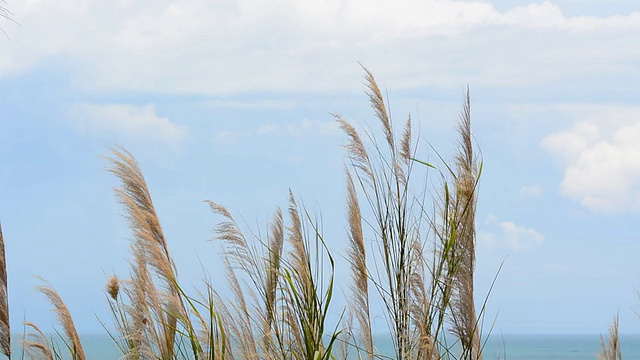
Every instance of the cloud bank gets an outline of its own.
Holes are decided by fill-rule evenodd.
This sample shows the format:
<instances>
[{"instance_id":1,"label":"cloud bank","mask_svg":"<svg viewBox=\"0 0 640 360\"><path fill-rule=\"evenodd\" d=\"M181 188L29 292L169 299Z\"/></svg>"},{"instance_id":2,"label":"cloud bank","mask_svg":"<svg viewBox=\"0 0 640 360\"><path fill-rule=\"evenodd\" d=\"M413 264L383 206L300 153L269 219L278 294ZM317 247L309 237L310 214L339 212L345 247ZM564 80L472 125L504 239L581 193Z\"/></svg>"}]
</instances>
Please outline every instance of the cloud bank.
<instances>
[{"instance_id":1,"label":"cloud bank","mask_svg":"<svg viewBox=\"0 0 640 360\"><path fill-rule=\"evenodd\" d=\"M360 75L358 61L385 75L389 89L430 86L451 88L466 84L494 86L520 86L578 79L606 78L624 73L628 76L640 76L639 68L627 66L638 57L631 44L640 42L640 12L604 17L565 15L559 6L549 1L499 11L491 3L484 1L424 0L330 0L321 2L241 0L210 1L200 0L160 0L152 2L136 2L124 0L33 0L10 3L19 27L8 23L3 27L13 41L0 42L0 78L28 72L54 58L66 65L79 86L96 91L128 91L212 95L278 91L283 92L359 91Z\"/></svg>"}]
</instances>

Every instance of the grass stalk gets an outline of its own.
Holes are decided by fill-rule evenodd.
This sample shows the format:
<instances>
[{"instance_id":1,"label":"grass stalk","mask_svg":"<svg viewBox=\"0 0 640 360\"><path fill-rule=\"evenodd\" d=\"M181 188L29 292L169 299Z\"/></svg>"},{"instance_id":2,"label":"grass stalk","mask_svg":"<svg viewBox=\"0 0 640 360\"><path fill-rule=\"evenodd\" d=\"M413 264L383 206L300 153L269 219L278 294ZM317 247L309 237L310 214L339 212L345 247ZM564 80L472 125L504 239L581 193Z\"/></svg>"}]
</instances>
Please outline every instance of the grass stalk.
<instances>
[{"instance_id":1,"label":"grass stalk","mask_svg":"<svg viewBox=\"0 0 640 360\"><path fill-rule=\"evenodd\" d=\"M604 338L601 337L601 352L598 357L599 360L621 360L622 358L620 343L619 338L619 316L616 316L613 321L611 326L609 330L609 336L606 342Z\"/></svg>"},{"instance_id":2,"label":"grass stalk","mask_svg":"<svg viewBox=\"0 0 640 360\"><path fill-rule=\"evenodd\" d=\"M50 285L46 284L36 288L47 297L54 307L54 310L57 315L58 319L64 330L64 334L68 341L67 345L71 354L73 360L85 360L86 358L82 345L70 312L60 296Z\"/></svg>"}]
</instances>

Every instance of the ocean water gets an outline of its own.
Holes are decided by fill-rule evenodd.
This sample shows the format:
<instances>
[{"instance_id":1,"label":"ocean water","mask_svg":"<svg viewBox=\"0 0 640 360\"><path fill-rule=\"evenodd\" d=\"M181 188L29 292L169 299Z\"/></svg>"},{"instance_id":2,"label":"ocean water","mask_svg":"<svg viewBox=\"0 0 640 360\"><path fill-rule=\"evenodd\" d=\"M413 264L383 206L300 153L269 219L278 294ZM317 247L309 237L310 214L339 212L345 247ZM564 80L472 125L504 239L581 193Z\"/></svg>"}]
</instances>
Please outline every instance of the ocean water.
<instances>
[{"instance_id":1,"label":"ocean water","mask_svg":"<svg viewBox=\"0 0 640 360\"><path fill-rule=\"evenodd\" d=\"M600 335L507 335L501 336L495 334L486 342L483 355L485 360L502 359L518 360L596 360L600 350ZM88 360L118 360L120 355L110 338L105 335L85 335L81 338ZM623 359L640 359L640 335L622 335L620 339ZM376 336L376 342L377 350L382 354L393 355L393 348L390 339L386 337ZM12 352L12 359L22 359L20 345L21 337L16 333L12 339L13 347Z\"/></svg>"},{"instance_id":2,"label":"ocean water","mask_svg":"<svg viewBox=\"0 0 640 360\"><path fill-rule=\"evenodd\" d=\"M505 359L514 360L591 360L597 359L601 348L601 340L600 335L500 335L494 334L484 343L483 356L485 360ZM624 359L640 359L640 335L620 336L622 355ZM377 338L378 350L382 353L391 355L393 350L392 344L389 339Z\"/></svg>"}]
</instances>

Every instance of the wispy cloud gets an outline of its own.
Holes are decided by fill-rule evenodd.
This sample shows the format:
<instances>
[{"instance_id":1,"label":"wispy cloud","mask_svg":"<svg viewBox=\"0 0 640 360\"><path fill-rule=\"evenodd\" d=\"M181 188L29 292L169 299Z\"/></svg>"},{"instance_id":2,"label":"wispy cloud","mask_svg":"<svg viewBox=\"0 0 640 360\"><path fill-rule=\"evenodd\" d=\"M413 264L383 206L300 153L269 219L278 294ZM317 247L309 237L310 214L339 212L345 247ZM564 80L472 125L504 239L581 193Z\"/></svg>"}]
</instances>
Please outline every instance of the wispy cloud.
<instances>
[{"instance_id":1,"label":"wispy cloud","mask_svg":"<svg viewBox=\"0 0 640 360\"><path fill-rule=\"evenodd\" d=\"M184 138L187 132L187 128L176 124L166 117L158 116L153 105L138 106L126 104L84 104L76 104L71 107L71 115L76 126L80 131L98 136L124 136L128 138L145 139L150 139L171 144L176 144Z\"/></svg>"},{"instance_id":2,"label":"wispy cloud","mask_svg":"<svg viewBox=\"0 0 640 360\"><path fill-rule=\"evenodd\" d=\"M310 135L317 136L329 136L339 134L339 127L336 121L328 121L304 119L296 123L279 125L270 123L261 125L253 130L227 130L219 131L213 138L214 143L221 145L234 145L243 140L247 140L257 136L263 137L268 136L293 136L297 137Z\"/></svg>"},{"instance_id":3,"label":"wispy cloud","mask_svg":"<svg viewBox=\"0 0 640 360\"><path fill-rule=\"evenodd\" d=\"M262 100L211 100L206 102L204 106L215 108L251 109L274 109L287 110L295 107L296 103L291 100L283 100L266 99Z\"/></svg>"},{"instance_id":4,"label":"wispy cloud","mask_svg":"<svg viewBox=\"0 0 640 360\"><path fill-rule=\"evenodd\" d=\"M541 245L544 241L544 236L540 233L533 229L517 225L510 221L500 222L500 227L502 230L502 236L508 247L515 250L520 250L532 248Z\"/></svg>"},{"instance_id":5,"label":"wispy cloud","mask_svg":"<svg viewBox=\"0 0 640 360\"><path fill-rule=\"evenodd\" d=\"M577 122L569 129L551 134L542 141L542 147L558 159L565 170L560 187L563 193L591 210L608 212L629 210L640 211L640 141L640 107L618 107L600 107L588 115L584 115L585 119Z\"/></svg>"},{"instance_id":6,"label":"wispy cloud","mask_svg":"<svg viewBox=\"0 0 640 360\"><path fill-rule=\"evenodd\" d=\"M248 138L252 136L252 132L234 131L230 131L224 130L226 131L221 131L215 134L213 138L213 142L218 145L235 145L243 140Z\"/></svg>"},{"instance_id":7,"label":"wispy cloud","mask_svg":"<svg viewBox=\"0 0 640 360\"><path fill-rule=\"evenodd\" d=\"M277 131L281 128L277 125L271 124L267 124L260 126L256 131L257 135L263 136Z\"/></svg>"},{"instance_id":8,"label":"wispy cloud","mask_svg":"<svg viewBox=\"0 0 640 360\"><path fill-rule=\"evenodd\" d=\"M498 245L502 245L507 247L512 250L519 251L532 249L542 245L545 239L544 235L534 229L515 224L513 221L501 221L494 215L489 215L485 220L483 225L478 232L478 240L485 244L485 246L492 247Z\"/></svg>"},{"instance_id":9,"label":"wispy cloud","mask_svg":"<svg viewBox=\"0 0 640 360\"><path fill-rule=\"evenodd\" d=\"M296 135L310 134L325 135L331 135L339 133L340 129L337 121L327 121L317 120L303 119L298 123L292 124L287 127L289 134Z\"/></svg>"},{"instance_id":10,"label":"wispy cloud","mask_svg":"<svg viewBox=\"0 0 640 360\"><path fill-rule=\"evenodd\" d=\"M522 197L537 197L541 196L543 192L542 187L538 184L530 184L532 185L528 185L522 186L519 192L519 196Z\"/></svg>"}]
</instances>

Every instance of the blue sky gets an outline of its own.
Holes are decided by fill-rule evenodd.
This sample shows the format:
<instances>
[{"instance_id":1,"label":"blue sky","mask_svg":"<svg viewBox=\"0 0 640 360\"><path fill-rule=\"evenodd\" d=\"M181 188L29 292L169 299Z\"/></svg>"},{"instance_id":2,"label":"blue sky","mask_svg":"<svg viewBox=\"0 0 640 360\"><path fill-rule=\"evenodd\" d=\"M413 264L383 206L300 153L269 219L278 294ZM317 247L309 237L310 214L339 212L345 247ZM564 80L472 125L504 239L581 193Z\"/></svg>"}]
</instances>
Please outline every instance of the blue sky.
<instances>
[{"instance_id":1,"label":"blue sky","mask_svg":"<svg viewBox=\"0 0 640 360\"><path fill-rule=\"evenodd\" d=\"M276 206L286 207L289 188L313 212L322 213L325 236L335 253L342 253L346 243L343 136L330 113L337 112L356 124L376 126L364 92L362 64L370 68L388 94L393 116L399 124L410 112L421 135L421 156L434 159L429 143L447 157L456 148L455 125L467 84L471 87L473 129L484 160L477 219L478 237L477 292L483 297L503 259L505 263L489 300L488 317L497 316L495 331L510 333L605 333L613 316L620 312L622 332L640 333L639 265L640 161L640 2L634 1L567 0L563 1L338 0L316 1L200 0L158 1L98 0L6 1L16 23L0 19L7 37L0 39L0 214L6 245L12 327L19 330L25 318L46 328L55 321L48 303L34 289L39 274L52 283L70 307L80 332L101 332L97 318L109 319L103 287L109 273L127 277L129 231L111 189L118 183L108 172L104 157L112 145L122 145L135 154L145 174L183 282L197 286L202 278L201 266L219 270L219 247L210 240L217 220L202 200L220 202L252 229L264 231Z\"/></svg>"}]
</instances>

